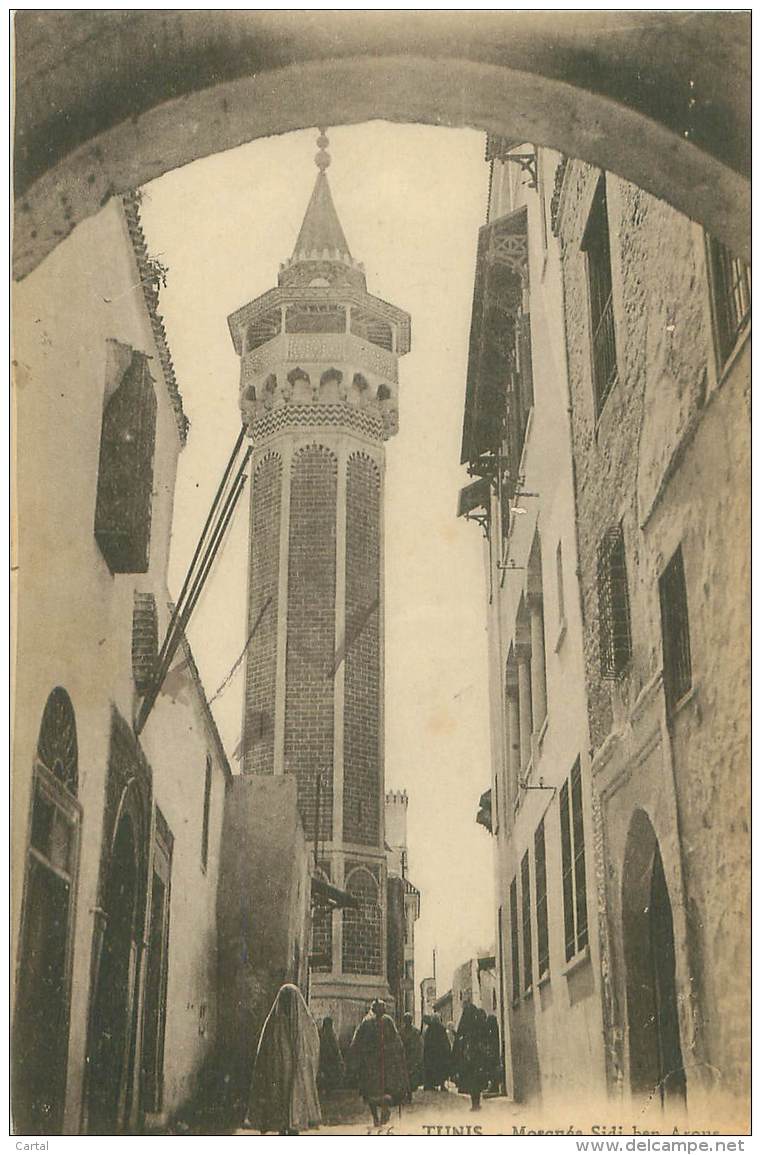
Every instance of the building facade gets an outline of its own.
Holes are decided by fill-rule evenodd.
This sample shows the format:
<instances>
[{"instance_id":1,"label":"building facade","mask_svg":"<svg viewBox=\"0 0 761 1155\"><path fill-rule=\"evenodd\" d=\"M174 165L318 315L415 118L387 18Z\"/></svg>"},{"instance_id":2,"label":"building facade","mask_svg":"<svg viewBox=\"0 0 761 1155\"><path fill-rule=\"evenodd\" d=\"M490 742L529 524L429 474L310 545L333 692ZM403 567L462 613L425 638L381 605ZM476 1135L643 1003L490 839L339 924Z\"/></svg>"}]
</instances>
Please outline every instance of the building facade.
<instances>
[{"instance_id":1,"label":"building facade","mask_svg":"<svg viewBox=\"0 0 761 1155\"><path fill-rule=\"evenodd\" d=\"M17 573L13 801L12 973L14 977L13 1126L18 1133L41 1134L149 1130L180 1113L195 1095L216 1036L216 894L225 792L230 772L189 648L184 642L141 735L136 736L135 719L155 672L157 647L171 617L166 577L177 460L188 431L157 304L159 273L144 245L137 198L114 199L67 238L15 291Z\"/></svg>"},{"instance_id":2,"label":"building facade","mask_svg":"<svg viewBox=\"0 0 761 1155\"><path fill-rule=\"evenodd\" d=\"M462 456L476 480L461 492L459 512L484 528L491 671L493 782L481 799L478 820L494 834L499 972L508 1092L520 1100L609 1094L653 1113L711 1102L714 1120L744 1127L748 1084L748 765L749 731L748 566L750 287L748 269L702 229L641 190L588 165L542 150L490 138L486 148L491 167L489 219L479 238Z\"/></svg>"},{"instance_id":3,"label":"building facade","mask_svg":"<svg viewBox=\"0 0 761 1155\"><path fill-rule=\"evenodd\" d=\"M421 980L420 987L420 996L421 1018L426 1015L432 1014L436 997L436 981L432 977L428 977Z\"/></svg>"},{"instance_id":4,"label":"building facade","mask_svg":"<svg viewBox=\"0 0 761 1155\"><path fill-rule=\"evenodd\" d=\"M401 919L395 937L400 942L400 948L395 955L398 971L393 980L389 969L389 984L395 1003L397 1020L405 1013L415 1014L415 923L420 915L420 892L409 879L409 855L407 841L407 818L408 796L406 790L385 792L385 830L389 886L395 885L399 892L398 908Z\"/></svg>"},{"instance_id":5,"label":"building facade","mask_svg":"<svg viewBox=\"0 0 761 1155\"><path fill-rule=\"evenodd\" d=\"M332 1014L340 1038L350 1035L373 996L388 996L386 969L386 855L384 833L383 706L383 495L384 441L397 431L398 358L410 349L410 322L407 314L368 293L363 268L352 257L334 207L326 173L329 159L321 136L317 179L291 259L281 267L277 287L231 314L228 325L241 362L240 405L252 446L248 634L256 631L257 645L249 649L244 706L243 769L246 774L293 774L297 780L299 807L307 839L316 847L316 865L324 878L358 900L359 909L323 915L315 923L313 948L319 959L313 969L311 996L317 1015Z\"/></svg>"},{"instance_id":6,"label":"building facade","mask_svg":"<svg viewBox=\"0 0 761 1155\"><path fill-rule=\"evenodd\" d=\"M713 1104L717 1124L739 1130L746 1122L749 1084L749 549L750 276L747 268L704 230L640 189L588 165L568 160L558 167L553 227L559 238L564 282L590 746L605 862L604 1010L609 1084L626 1095L666 1103Z\"/></svg>"},{"instance_id":7,"label":"building facade","mask_svg":"<svg viewBox=\"0 0 761 1155\"><path fill-rule=\"evenodd\" d=\"M606 1092L593 815L580 600L578 593L573 479L560 248L548 225L558 154L488 138L487 155L491 174L488 219L479 236L462 454L475 481L460 494L460 513L478 520L484 532L489 649L492 782L477 818L494 836L498 989L507 1090L516 1100L592 1099Z\"/></svg>"}]
</instances>

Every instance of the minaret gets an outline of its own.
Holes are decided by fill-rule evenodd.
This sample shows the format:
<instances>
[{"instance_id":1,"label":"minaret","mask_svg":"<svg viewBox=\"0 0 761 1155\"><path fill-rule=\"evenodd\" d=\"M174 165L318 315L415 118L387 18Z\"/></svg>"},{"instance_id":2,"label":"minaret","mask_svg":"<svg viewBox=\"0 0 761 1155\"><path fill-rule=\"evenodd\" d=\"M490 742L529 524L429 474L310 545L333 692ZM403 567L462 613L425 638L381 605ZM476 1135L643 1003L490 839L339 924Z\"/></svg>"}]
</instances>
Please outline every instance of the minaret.
<instances>
[{"instance_id":1,"label":"minaret","mask_svg":"<svg viewBox=\"0 0 761 1155\"><path fill-rule=\"evenodd\" d=\"M304 829L326 879L358 898L360 909L319 915L313 930L311 1000L316 1015L332 1014L341 1036L350 1034L372 998L386 995L386 862L384 832L383 484L386 440L398 430L398 358L410 349L410 318L406 313L368 293L363 266L353 259L335 209L326 171L331 161L322 129L315 160L319 172L292 257L281 266L277 286L227 318L235 348L241 360L240 406L252 445L248 633L253 635L248 651L243 722L243 772L295 775Z\"/></svg>"}]
</instances>

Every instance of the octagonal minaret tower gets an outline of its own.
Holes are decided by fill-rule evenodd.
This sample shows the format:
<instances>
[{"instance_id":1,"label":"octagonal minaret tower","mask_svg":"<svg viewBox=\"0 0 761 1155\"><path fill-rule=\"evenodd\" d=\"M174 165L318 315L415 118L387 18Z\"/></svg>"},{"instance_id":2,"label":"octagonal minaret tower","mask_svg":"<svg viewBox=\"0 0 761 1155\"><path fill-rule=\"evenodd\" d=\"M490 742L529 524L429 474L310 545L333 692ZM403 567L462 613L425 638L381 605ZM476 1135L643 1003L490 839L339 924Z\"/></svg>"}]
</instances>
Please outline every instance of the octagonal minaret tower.
<instances>
[{"instance_id":1,"label":"octagonal minaret tower","mask_svg":"<svg viewBox=\"0 0 761 1155\"><path fill-rule=\"evenodd\" d=\"M361 908L318 915L313 930L311 1001L317 1015L332 1014L341 1037L348 1037L372 998L386 994L386 862L384 834L383 484L386 440L398 430L398 358L410 349L410 317L367 291L364 268L352 257L333 203L327 176L327 139L321 130L316 159L318 176L291 259L281 266L277 286L227 318L240 364L240 406L252 444L248 632L255 631L248 650L243 725L243 772L295 775L303 827L326 879L357 897Z\"/></svg>"}]
</instances>

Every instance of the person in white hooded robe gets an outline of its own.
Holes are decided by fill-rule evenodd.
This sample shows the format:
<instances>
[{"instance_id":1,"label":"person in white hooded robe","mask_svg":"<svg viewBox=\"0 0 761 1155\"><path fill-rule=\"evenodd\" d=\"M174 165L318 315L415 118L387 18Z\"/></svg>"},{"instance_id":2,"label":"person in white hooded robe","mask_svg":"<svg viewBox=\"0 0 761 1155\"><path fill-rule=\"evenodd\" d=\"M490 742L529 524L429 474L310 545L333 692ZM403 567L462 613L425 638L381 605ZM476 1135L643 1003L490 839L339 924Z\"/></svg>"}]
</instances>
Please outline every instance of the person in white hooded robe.
<instances>
[{"instance_id":1,"label":"person in white hooded robe","mask_svg":"<svg viewBox=\"0 0 761 1155\"><path fill-rule=\"evenodd\" d=\"M318 1126L322 1120L317 1085L320 1044L319 1030L299 989L291 984L285 984L280 989L262 1029L255 1058L248 1112L250 1124L262 1133L296 1134L301 1130Z\"/></svg>"}]
</instances>

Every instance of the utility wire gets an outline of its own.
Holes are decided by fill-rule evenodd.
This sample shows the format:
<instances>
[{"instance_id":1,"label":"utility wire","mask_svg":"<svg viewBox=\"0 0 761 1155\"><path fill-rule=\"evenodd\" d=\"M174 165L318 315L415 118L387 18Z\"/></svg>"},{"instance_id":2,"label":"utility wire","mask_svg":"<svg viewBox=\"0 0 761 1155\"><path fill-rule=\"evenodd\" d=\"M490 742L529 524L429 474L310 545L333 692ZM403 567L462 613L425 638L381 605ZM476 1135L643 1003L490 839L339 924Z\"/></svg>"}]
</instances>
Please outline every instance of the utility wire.
<instances>
[{"instance_id":1,"label":"utility wire","mask_svg":"<svg viewBox=\"0 0 761 1155\"><path fill-rule=\"evenodd\" d=\"M234 663L229 672L212 697L209 701L209 706L221 695L233 677L240 665L243 659L265 613L273 599L273 595L270 595L267 599L262 607L253 627L240 654Z\"/></svg>"},{"instance_id":2,"label":"utility wire","mask_svg":"<svg viewBox=\"0 0 761 1155\"><path fill-rule=\"evenodd\" d=\"M244 471L253 448L249 446L239 466L232 484L228 489L228 483L243 441L244 433L243 428L236 441L201 534L157 659L157 672L141 705L135 727L136 734L140 734L155 702L217 554L246 481Z\"/></svg>"}]
</instances>

